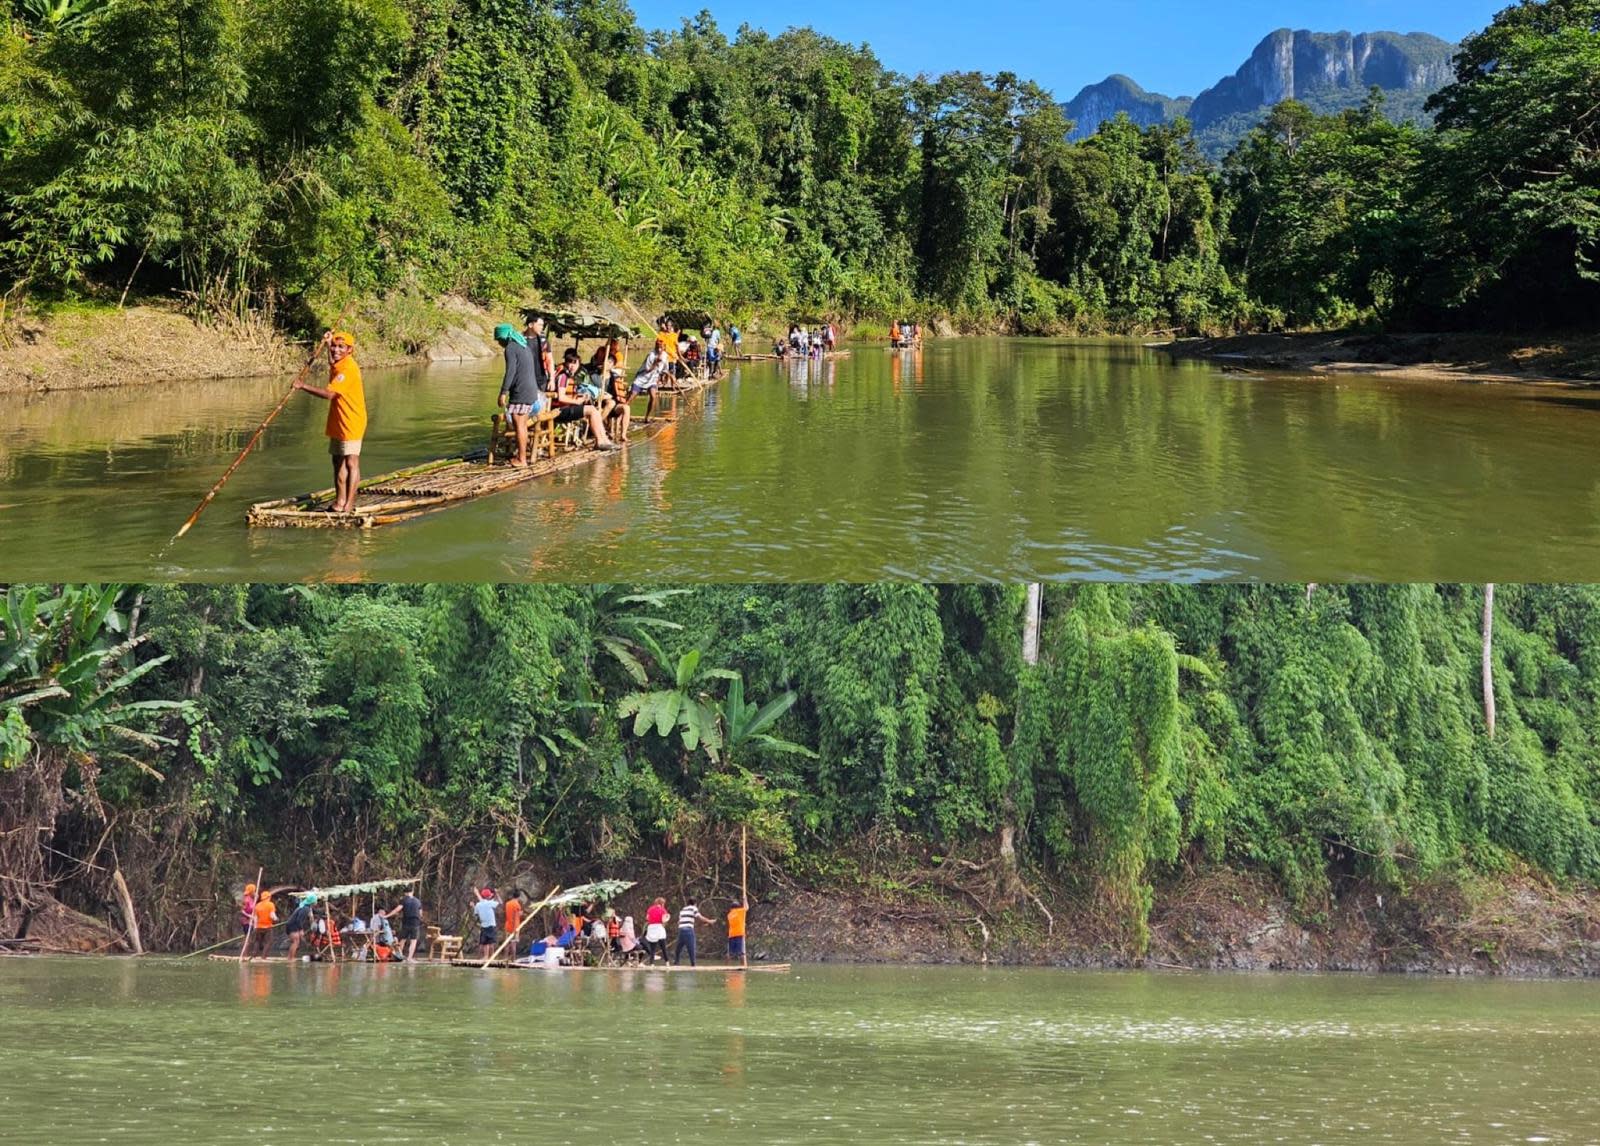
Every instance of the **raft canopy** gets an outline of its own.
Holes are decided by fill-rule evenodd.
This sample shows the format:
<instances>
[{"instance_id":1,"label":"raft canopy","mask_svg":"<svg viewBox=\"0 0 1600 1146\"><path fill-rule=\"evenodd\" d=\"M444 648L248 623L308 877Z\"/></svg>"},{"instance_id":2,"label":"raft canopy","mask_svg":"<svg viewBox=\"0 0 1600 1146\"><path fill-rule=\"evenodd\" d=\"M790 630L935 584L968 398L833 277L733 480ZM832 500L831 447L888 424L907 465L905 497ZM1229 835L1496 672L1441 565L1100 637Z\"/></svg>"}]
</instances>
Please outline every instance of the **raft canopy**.
<instances>
[{"instance_id":1,"label":"raft canopy","mask_svg":"<svg viewBox=\"0 0 1600 1146\"><path fill-rule=\"evenodd\" d=\"M707 310L689 308L667 310L663 316L671 321L679 331L685 331L697 334L707 323L713 322L714 318Z\"/></svg>"},{"instance_id":2,"label":"raft canopy","mask_svg":"<svg viewBox=\"0 0 1600 1146\"><path fill-rule=\"evenodd\" d=\"M313 896L320 900L348 898L387 889L415 885L420 881L417 877L373 881L351 884L309 888L299 894L306 896Z\"/></svg>"},{"instance_id":3,"label":"raft canopy","mask_svg":"<svg viewBox=\"0 0 1600 1146\"><path fill-rule=\"evenodd\" d=\"M548 907L580 904L592 901L605 902L615 899L636 885L634 881L612 880L601 880L564 889L542 901L542 906Z\"/></svg>"},{"instance_id":4,"label":"raft canopy","mask_svg":"<svg viewBox=\"0 0 1600 1146\"><path fill-rule=\"evenodd\" d=\"M537 318L544 318L548 333L558 337L574 337L580 339L631 339L645 334L644 328L631 327L597 314L540 308L526 307L522 309L525 323Z\"/></svg>"}]
</instances>

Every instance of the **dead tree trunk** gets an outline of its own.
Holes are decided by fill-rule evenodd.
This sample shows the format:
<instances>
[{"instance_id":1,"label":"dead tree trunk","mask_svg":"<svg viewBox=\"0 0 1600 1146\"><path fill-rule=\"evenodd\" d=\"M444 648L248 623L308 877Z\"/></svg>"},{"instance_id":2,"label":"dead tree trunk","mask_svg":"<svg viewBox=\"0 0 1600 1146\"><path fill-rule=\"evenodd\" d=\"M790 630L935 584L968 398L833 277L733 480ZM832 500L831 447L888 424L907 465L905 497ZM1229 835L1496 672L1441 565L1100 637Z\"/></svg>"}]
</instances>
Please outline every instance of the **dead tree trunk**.
<instances>
[{"instance_id":1,"label":"dead tree trunk","mask_svg":"<svg viewBox=\"0 0 1600 1146\"><path fill-rule=\"evenodd\" d=\"M1492 653L1494 602L1495 585L1489 582L1485 587L1482 626L1482 690L1485 724L1488 737L1492 740L1495 736L1496 722Z\"/></svg>"},{"instance_id":2,"label":"dead tree trunk","mask_svg":"<svg viewBox=\"0 0 1600 1146\"><path fill-rule=\"evenodd\" d=\"M112 874L112 879L129 944L135 956L144 954L139 927L130 893L120 867L116 867Z\"/></svg>"}]
</instances>

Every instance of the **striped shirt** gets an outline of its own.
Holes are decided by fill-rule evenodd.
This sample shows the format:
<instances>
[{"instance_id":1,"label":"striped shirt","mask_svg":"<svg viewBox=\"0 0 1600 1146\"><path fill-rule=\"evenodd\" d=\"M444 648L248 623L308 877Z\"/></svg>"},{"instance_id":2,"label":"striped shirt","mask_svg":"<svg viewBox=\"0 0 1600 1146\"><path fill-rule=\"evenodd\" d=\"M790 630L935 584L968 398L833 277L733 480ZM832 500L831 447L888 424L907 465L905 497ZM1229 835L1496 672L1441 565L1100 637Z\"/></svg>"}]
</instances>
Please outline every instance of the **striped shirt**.
<instances>
[{"instance_id":1,"label":"striped shirt","mask_svg":"<svg viewBox=\"0 0 1600 1146\"><path fill-rule=\"evenodd\" d=\"M693 930L696 920L699 915L697 905L690 904L682 908L679 914L678 921L679 928Z\"/></svg>"}]
</instances>

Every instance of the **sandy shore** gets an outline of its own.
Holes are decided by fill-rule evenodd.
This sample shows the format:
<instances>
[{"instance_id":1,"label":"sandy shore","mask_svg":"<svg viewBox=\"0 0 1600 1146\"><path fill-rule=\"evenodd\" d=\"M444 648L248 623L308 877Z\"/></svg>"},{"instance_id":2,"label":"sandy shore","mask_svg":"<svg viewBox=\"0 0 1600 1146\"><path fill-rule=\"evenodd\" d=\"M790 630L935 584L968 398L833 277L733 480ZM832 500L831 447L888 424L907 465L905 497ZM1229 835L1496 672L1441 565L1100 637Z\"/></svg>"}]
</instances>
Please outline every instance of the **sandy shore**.
<instances>
[{"instance_id":1,"label":"sandy shore","mask_svg":"<svg viewBox=\"0 0 1600 1146\"><path fill-rule=\"evenodd\" d=\"M1321 334L1256 334L1207 339L1186 339L1151 345L1181 358L1198 358L1249 370L1307 373L1348 373L1422 381L1600 386L1600 335L1552 336L1538 340L1509 335L1444 333L1440 334L1387 334L1325 333Z\"/></svg>"}]
</instances>

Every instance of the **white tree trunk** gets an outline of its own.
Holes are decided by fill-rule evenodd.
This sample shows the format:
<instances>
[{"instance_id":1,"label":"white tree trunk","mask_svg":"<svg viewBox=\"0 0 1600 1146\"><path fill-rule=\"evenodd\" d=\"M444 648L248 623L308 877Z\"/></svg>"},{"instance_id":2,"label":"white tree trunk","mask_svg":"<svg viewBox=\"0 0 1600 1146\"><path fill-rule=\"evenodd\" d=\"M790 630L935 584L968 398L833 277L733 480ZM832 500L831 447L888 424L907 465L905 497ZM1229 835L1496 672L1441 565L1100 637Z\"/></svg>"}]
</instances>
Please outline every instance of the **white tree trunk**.
<instances>
[{"instance_id":1,"label":"white tree trunk","mask_svg":"<svg viewBox=\"0 0 1600 1146\"><path fill-rule=\"evenodd\" d=\"M1493 740L1496 727L1496 712L1493 675L1492 650L1494 603L1495 584L1485 584L1484 605L1482 625L1482 686L1485 723L1488 737Z\"/></svg>"},{"instance_id":2,"label":"white tree trunk","mask_svg":"<svg viewBox=\"0 0 1600 1146\"><path fill-rule=\"evenodd\" d=\"M113 886L117 895L120 912L123 918L126 933L134 955L143 955L143 950L141 936L131 896L122 872L118 866L112 873Z\"/></svg>"},{"instance_id":3,"label":"white tree trunk","mask_svg":"<svg viewBox=\"0 0 1600 1146\"><path fill-rule=\"evenodd\" d=\"M1025 608L1022 651L1024 664L1031 667L1037 665L1039 657L1040 629L1042 610L1042 584L1030 582L1027 586L1027 599Z\"/></svg>"}]
</instances>

